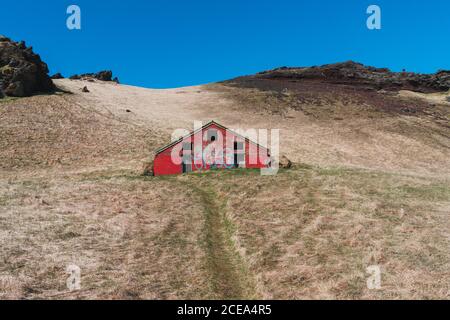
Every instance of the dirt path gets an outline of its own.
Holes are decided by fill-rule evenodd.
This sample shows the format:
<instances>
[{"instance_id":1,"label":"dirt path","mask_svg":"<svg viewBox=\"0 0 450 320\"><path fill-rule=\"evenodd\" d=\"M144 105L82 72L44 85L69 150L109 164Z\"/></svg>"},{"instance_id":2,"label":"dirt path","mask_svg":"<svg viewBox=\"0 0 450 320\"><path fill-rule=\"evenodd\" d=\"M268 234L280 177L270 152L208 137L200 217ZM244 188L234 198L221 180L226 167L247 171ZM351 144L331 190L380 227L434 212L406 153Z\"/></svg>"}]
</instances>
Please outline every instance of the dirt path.
<instances>
[{"instance_id":1,"label":"dirt path","mask_svg":"<svg viewBox=\"0 0 450 320\"><path fill-rule=\"evenodd\" d=\"M249 272L236 249L232 237L233 233L231 223L224 214L224 207L220 202L216 193L209 187L199 187L195 185L190 186L199 196L204 208L205 220L204 230L205 244L205 248L207 252L207 268L210 274L212 288L218 299L253 299L257 298L254 282Z\"/></svg>"}]
</instances>

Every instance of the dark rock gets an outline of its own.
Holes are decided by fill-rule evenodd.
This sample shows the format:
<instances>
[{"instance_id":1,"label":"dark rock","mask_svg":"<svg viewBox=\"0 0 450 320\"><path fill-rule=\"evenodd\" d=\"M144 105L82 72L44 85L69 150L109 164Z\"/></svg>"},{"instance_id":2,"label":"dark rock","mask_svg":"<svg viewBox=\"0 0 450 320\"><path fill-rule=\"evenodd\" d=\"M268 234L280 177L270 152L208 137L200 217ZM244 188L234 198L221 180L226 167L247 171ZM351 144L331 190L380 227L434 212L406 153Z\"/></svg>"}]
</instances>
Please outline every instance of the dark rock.
<instances>
[{"instance_id":1,"label":"dark rock","mask_svg":"<svg viewBox=\"0 0 450 320\"><path fill-rule=\"evenodd\" d=\"M0 89L5 95L21 97L26 96L30 96L37 93L50 92L54 92L56 88L48 75L48 66L41 60L40 56L34 53L31 46L27 48L25 42L22 41L18 43L13 41L6 37L0 35L0 79L1 85Z\"/></svg>"},{"instance_id":2,"label":"dark rock","mask_svg":"<svg viewBox=\"0 0 450 320\"><path fill-rule=\"evenodd\" d=\"M446 99L446 101L450 102L450 96L447 96Z\"/></svg>"},{"instance_id":3,"label":"dark rock","mask_svg":"<svg viewBox=\"0 0 450 320\"><path fill-rule=\"evenodd\" d=\"M120 82L118 78L119 77L114 77L113 82L117 82L115 83L120 84Z\"/></svg>"},{"instance_id":4,"label":"dark rock","mask_svg":"<svg viewBox=\"0 0 450 320\"><path fill-rule=\"evenodd\" d=\"M88 93L89 92L90 92L87 87L88 86L85 86L82 88L82 92Z\"/></svg>"},{"instance_id":5,"label":"dark rock","mask_svg":"<svg viewBox=\"0 0 450 320\"><path fill-rule=\"evenodd\" d=\"M151 161L147 162L146 161L143 165L142 174L144 176L153 176L153 162Z\"/></svg>"},{"instance_id":6,"label":"dark rock","mask_svg":"<svg viewBox=\"0 0 450 320\"><path fill-rule=\"evenodd\" d=\"M282 155L279 160L279 167L281 168L288 169L292 167L292 162L284 155Z\"/></svg>"},{"instance_id":7,"label":"dark rock","mask_svg":"<svg viewBox=\"0 0 450 320\"><path fill-rule=\"evenodd\" d=\"M96 79L103 81L112 81L112 71L99 71L95 76Z\"/></svg>"},{"instance_id":8,"label":"dark rock","mask_svg":"<svg viewBox=\"0 0 450 320\"><path fill-rule=\"evenodd\" d=\"M406 107L402 109L402 112L407 113L417 113L415 112L417 111L412 108L410 108Z\"/></svg>"},{"instance_id":9,"label":"dark rock","mask_svg":"<svg viewBox=\"0 0 450 320\"><path fill-rule=\"evenodd\" d=\"M113 80L112 75L113 75L112 71L108 70L106 71L102 71L95 73L88 73L76 75L72 75L69 79L76 80L85 80L94 79L102 81L106 81L110 82L113 81L118 82L118 78L116 76Z\"/></svg>"},{"instance_id":10,"label":"dark rock","mask_svg":"<svg viewBox=\"0 0 450 320\"><path fill-rule=\"evenodd\" d=\"M409 90L428 93L433 92L446 91L450 89L450 71L446 70L441 70L434 74L418 74L411 72L392 72L386 68L378 68L365 65L351 61L325 65L318 67L306 67L290 68L284 67L259 73L255 75L236 78L225 82L244 86L256 80L273 81L285 81L291 83L318 82L326 84L341 85L362 88L369 90L384 90L388 91Z\"/></svg>"},{"instance_id":11,"label":"dark rock","mask_svg":"<svg viewBox=\"0 0 450 320\"><path fill-rule=\"evenodd\" d=\"M18 97L24 97L25 95L25 90L23 85L22 82L18 81L15 82L11 83L6 87L6 88L4 91L5 94L9 96Z\"/></svg>"},{"instance_id":12,"label":"dark rock","mask_svg":"<svg viewBox=\"0 0 450 320\"><path fill-rule=\"evenodd\" d=\"M57 73L53 75L52 74L51 79L64 79L64 77L61 73Z\"/></svg>"}]
</instances>

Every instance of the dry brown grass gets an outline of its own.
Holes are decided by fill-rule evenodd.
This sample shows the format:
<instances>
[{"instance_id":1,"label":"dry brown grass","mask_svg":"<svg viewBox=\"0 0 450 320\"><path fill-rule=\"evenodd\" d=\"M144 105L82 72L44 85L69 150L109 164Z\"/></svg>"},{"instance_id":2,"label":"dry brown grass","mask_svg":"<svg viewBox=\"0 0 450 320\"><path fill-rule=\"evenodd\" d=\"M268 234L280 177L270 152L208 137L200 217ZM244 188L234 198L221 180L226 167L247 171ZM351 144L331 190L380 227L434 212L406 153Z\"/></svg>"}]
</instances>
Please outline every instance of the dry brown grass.
<instances>
[{"instance_id":1,"label":"dry brown grass","mask_svg":"<svg viewBox=\"0 0 450 320\"><path fill-rule=\"evenodd\" d=\"M262 111L258 114L243 105L218 93L200 92L198 88L165 91L138 89L99 83L88 83L91 94L85 95L75 90L82 82L62 81L74 95L41 96L3 102L0 108L0 298L89 299L201 299L205 298L368 299L438 299L449 298L450 236L449 131L433 117L385 116L366 118L340 106L333 106L352 121L314 118L299 111L288 110L285 116ZM296 162L296 168L271 177L263 177L256 171L213 172L161 178L139 176L142 162L152 156L152 151L165 143L175 126L207 117L231 126L282 128L282 152ZM382 268L382 290L367 290L365 268L375 263ZM76 263L81 269L81 291L67 291L65 267ZM175 122L168 121L169 114L174 114ZM258 100L258 93L248 97Z\"/></svg>"},{"instance_id":2,"label":"dry brown grass","mask_svg":"<svg viewBox=\"0 0 450 320\"><path fill-rule=\"evenodd\" d=\"M379 172L338 168L297 168L271 177L263 177L256 171L215 172L164 178L145 178L129 171L81 173L73 177L38 178L3 181L0 187L2 262L2 298L52 298L123 299L226 298L324 299L437 299L450 297L449 270L450 265L449 230L450 185L448 180L389 174ZM82 269L82 291L71 293L67 291L65 269L68 264L76 264ZM382 290L367 290L365 268L370 265L380 265L382 269Z\"/></svg>"},{"instance_id":3,"label":"dry brown grass","mask_svg":"<svg viewBox=\"0 0 450 320\"><path fill-rule=\"evenodd\" d=\"M450 185L448 180L437 180L369 171L338 168L315 168L285 171L274 177L261 177L257 172L210 175L208 179L193 177L201 185L213 184L218 195L227 205L227 213L236 228L236 239L251 271L257 280L265 298L286 299L435 299L450 297L449 269L450 265L448 213L450 206ZM371 265L380 265L382 270L382 290L367 290L365 269Z\"/></svg>"},{"instance_id":4,"label":"dry brown grass","mask_svg":"<svg viewBox=\"0 0 450 320\"><path fill-rule=\"evenodd\" d=\"M202 249L202 223L199 205L190 201L189 192L162 180L148 180L125 174L105 177L96 175L88 177L84 175L73 178L48 180L12 181L1 186L2 199L6 199L1 211L1 238L2 246L0 276L14 279L15 289L2 292L2 298L75 298L138 299L206 298L211 295L204 268L205 253ZM70 264L79 265L82 273L82 291L69 294L66 286L65 267Z\"/></svg>"},{"instance_id":5,"label":"dry brown grass","mask_svg":"<svg viewBox=\"0 0 450 320\"><path fill-rule=\"evenodd\" d=\"M112 155L116 161L128 162L141 159L158 145L158 135L150 128L144 128L132 123L123 121L117 116L78 103L75 98L69 95L59 95L57 96L38 96L29 98L17 99L9 103L3 103L0 108L0 137L0 168L9 170L13 169L32 168L78 167L88 165L107 164Z\"/></svg>"},{"instance_id":6,"label":"dry brown grass","mask_svg":"<svg viewBox=\"0 0 450 320\"><path fill-rule=\"evenodd\" d=\"M377 106L368 97L366 102L357 99L348 93L335 95L331 92L314 96L306 100L299 100L297 95L284 91L259 90L255 88L240 88L215 84L206 86L209 91L217 92L230 101L227 113L214 107L210 112L232 126L247 128L279 128L282 153L295 162L311 163L326 167L335 166L348 166L367 169L374 169L396 173L450 176L450 105L436 102L433 96L420 96L420 107L414 108L419 98L401 95L397 96L390 96L387 102L380 98L383 102L381 106ZM402 101L397 103L406 104L409 109L417 109L417 113L386 111L389 107L389 100Z\"/></svg>"}]
</instances>

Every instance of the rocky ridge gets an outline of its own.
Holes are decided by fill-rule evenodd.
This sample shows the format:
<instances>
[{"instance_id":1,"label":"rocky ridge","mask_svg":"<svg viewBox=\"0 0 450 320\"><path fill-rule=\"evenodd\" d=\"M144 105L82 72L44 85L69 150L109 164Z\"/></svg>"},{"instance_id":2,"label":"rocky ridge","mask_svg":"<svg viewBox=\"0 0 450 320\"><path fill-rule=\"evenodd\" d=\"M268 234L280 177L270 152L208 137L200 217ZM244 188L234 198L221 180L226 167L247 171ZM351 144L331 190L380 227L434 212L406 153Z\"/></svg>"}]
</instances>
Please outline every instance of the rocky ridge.
<instances>
[{"instance_id":1,"label":"rocky ridge","mask_svg":"<svg viewBox=\"0 0 450 320\"><path fill-rule=\"evenodd\" d=\"M262 72L252 76L241 77L231 80L232 81L247 79L282 80L295 82L318 81L334 84L350 85L369 89L393 91L406 90L429 93L446 91L450 89L450 70L441 70L433 74L423 74L411 72L393 72L386 68L379 68L368 66L352 61L347 62L308 67L283 67L272 70Z\"/></svg>"},{"instance_id":2,"label":"rocky ridge","mask_svg":"<svg viewBox=\"0 0 450 320\"><path fill-rule=\"evenodd\" d=\"M27 47L24 41L15 42L4 36L0 35L0 98L5 96L20 97L30 96L39 93L47 93L55 91L56 88L48 75L49 70L47 64L42 61L39 55L34 53L32 47Z\"/></svg>"}]
</instances>

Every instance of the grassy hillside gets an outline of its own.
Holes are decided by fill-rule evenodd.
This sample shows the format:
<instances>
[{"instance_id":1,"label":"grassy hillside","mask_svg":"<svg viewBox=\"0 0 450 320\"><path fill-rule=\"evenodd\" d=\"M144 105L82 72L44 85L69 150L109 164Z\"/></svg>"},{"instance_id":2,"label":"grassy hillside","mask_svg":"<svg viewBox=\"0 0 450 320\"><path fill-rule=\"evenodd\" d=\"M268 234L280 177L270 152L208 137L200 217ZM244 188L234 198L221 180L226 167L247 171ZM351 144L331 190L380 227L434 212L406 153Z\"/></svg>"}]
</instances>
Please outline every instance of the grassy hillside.
<instances>
[{"instance_id":1,"label":"grassy hillside","mask_svg":"<svg viewBox=\"0 0 450 320\"><path fill-rule=\"evenodd\" d=\"M110 298L299 298L441 298L448 293L449 245L449 229L450 189L448 179L433 179L341 168L302 167L281 172L275 177L263 177L256 171L213 172L164 178L142 177L131 171L101 171L49 178L41 177L3 181L1 187L2 275L14 281L4 289L3 297L47 298L51 297ZM65 265L75 263L82 268L82 291L75 293L65 293ZM366 288L365 267L375 264L382 266L382 291L373 291Z\"/></svg>"},{"instance_id":2,"label":"grassy hillside","mask_svg":"<svg viewBox=\"0 0 450 320\"><path fill-rule=\"evenodd\" d=\"M0 103L0 276L0 298L107 298L193 299L214 298L336 299L415 298L437 299L449 297L450 243L450 180L448 106L439 95L402 93L401 100L411 104L418 99L426 106L415 114L391 113L355 102L342 105L340 96L333 96L319 105L316 100L305 103L278 97L271 91L222 85L164 90L150 90L104 83L61 80L57 84L74 93L9 100ZM168 177L144 177L140 175L142 163L153 156L153 150L169 141L172 130L180 126L189 129L195 119L201 120L214 119L223 124L263 128L282 128L281 152L294 161L294 168L269 177L252 170L215 171ZM66 286L66 267L69 263L81 267L81 291L69 292ZM380 265L382 272L382 290L368 290L366 268L371 265ZM78 89L88 85L91 93L85 94ZM301 108L292 107L295 101Z\"/></svg>"}]
</instances>

